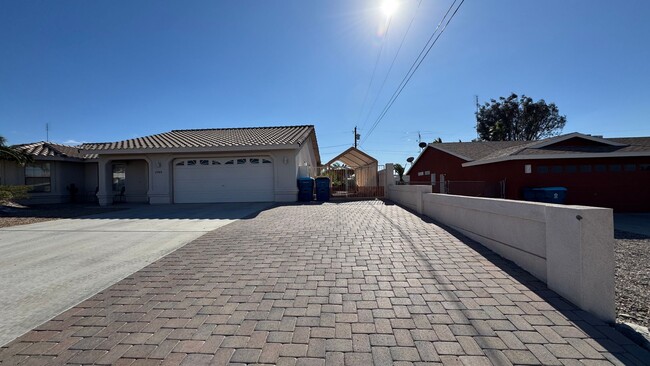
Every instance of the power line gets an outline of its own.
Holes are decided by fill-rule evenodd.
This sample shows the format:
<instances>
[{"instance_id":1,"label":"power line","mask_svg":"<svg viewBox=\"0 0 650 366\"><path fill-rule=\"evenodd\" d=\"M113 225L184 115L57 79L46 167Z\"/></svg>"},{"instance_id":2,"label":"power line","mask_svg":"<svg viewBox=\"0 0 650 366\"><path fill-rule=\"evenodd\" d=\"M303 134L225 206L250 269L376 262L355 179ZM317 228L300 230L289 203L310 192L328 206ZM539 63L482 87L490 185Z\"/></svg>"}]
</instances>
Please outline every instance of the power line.
<instances>
[{"instance_id":1,"label":"power line","mask_svg":"<svg viewBox=\"0 0 650 366\"><path fill-rule=\"evenodd\" d=\"M319 149L334 148L337 147L348 146L351 144L339 144L341 145L337 145L325 146L319 147Z\"/></svg>"},{"instance_id":2,"label":"power line","mask_svg":"<svg viewBox=\"0 0 650 366\"><path fill-rule=\"evenodd\" d=\"M441 25L445 20L457 1L455 0L454 1L449 8L432 34L427 43L422 50L403 79L374 123L361 144L365 143L374 130L385 116L417 70L445 30L460 8L465 0L461 0L460 4L456 8L436 37L434 38Z\"/></svg>"},{"instance_id":3,"label":"power line","mask_svg":"<svg viewBox=\"0 0 650 366\"><path fill-rule=\"evenodd\" d=\"M454 0L432 34L404 77L375 122L368 133L367 133L363 142L364 143L387 113L401 93L430 51L442 34L451 20L465 0L462 0L461 2L445 25L439 33L440 27L445 20L458 0ZM437 38L434 38L438 32Z\"/></svg>"},{"instance_id":4,"label":"power line","mask_svg":"<svg viewBox=\"0 0 650 366\"><path fill-rule=\"evenodd\" d=\"M360 130L363 130L369 118L372 113L381 93L390 74L397 58L401 50L405 40L410 30L415 18L417 14L417 11L420 7L422 3L422 0L420 0L417 8L413 15L413 16L401 41L397 51L385 76L383 80L379 90L373 102L363 123Z\"/></svg>"}]
</instances>

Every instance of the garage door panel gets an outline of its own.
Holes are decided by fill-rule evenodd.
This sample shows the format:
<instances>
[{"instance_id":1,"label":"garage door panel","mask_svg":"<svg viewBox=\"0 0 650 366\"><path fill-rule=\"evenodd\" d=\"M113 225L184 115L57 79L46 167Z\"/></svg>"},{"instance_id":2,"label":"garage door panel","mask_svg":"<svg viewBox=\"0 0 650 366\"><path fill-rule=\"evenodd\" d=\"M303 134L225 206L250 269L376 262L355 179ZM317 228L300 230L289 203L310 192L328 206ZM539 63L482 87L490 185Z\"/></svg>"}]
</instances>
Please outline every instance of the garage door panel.
<instances>
[{"instance_id":1,"label":"garage door panel","mask_svg":"<svg viewBox=\"0 0 650 366\"><path fill-rule=\"evenodd\" d=\"M236 164L238 158L219 158L220 164L199 165L198 161L206 161L196 158L197 163L174 166L174 201L178 203L227 202L265 202L274 200L273 189L273 167L271 163L262 164L262 158L239 158L245 164ZM250 163L253 159L257 159L257 164ZM233 161L233 164L225 164L226 161Z\"/></svg>"},{"instance_id":2,"label":"garage door panel","mask_svg":"<svg viewBox=\"0 0 650 366\"><path fill-rule=\"evenodd\" d=\"M211 190L179 191L174 198L177 203L205 203L228 202L268 202L273 201L273 196L266 190L248 190L243 197L240 189L222 189L217 191Z\"/></svg>"}]
</instances>

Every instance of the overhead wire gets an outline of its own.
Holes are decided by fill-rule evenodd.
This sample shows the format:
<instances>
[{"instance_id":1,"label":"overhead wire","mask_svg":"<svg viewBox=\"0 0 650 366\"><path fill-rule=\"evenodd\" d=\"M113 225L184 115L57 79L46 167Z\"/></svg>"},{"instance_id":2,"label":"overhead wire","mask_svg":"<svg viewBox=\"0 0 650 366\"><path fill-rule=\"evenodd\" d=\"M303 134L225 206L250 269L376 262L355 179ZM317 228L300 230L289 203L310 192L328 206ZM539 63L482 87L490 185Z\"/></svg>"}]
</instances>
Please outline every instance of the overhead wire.
<instances>
[{"instance_id":1,"label":"overhead wire","mask_svg":"<svg viewBox=\"0 0 650 366\"><path fill-rule=\"evenodd\" d=\"M363 145L381 121L385 116L420 66L424 60L445 30L460 8L463 4L465 0L462 0L453 12L441 30L440 25L444 22L458 0L454 0L454 1L449 8L441 20L425 45L407 73L406 74L399 85L378 117L375 121L363 140L360 145Z\"/></svg>"},{"instance_id":2,"label":"overhead wire","mask_svg":"<svg viewBox=\"0 0 650 366\"><path fill-rule=\"evenodd\" d=\"M405 40L409 32L417 14L417 11L420 7L422 3L422 0L420 0L417 8L413 15L409 24L403 36L397 51L386 74L384 78L377 94L360 129L363 130L371 115L388 78L391 72L397 58L401 50Z\"/></svg>"},{"instance_id":3,"label":"overhead wire","mask_svg":"<svg viewBox=\"0 0 650 366\"><path fill-rule=\"evenodd\" d=\"M325 146L319 147L319 149L336 148L337 147L348 146L351 144L341 144L337 145Z\"/></svg>"}]
</instances>

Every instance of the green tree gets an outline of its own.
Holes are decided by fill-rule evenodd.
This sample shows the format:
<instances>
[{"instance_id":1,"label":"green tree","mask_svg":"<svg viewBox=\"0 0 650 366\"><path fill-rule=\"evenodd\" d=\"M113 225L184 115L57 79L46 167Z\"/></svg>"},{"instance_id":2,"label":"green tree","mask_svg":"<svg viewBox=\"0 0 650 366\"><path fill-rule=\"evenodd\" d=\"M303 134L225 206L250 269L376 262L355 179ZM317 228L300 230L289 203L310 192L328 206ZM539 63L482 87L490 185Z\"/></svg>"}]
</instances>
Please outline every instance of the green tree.
<instances>
[{"instance_id":1,"label":"green tree","mask_svg":"<svg viewBox=\"0 0 650 366\"><path fill-rule=\"evenodd\" d=\"M6 139L2 136L0 136L0 159L7 160L17 161L21 165L25 165L25 164L33 161L33 159L30 155L26 153L21 150L6 145Z\"/></svg>"},{"instance_id":2,"label":"green tree","mask_svg":"<svg viewBox=\"0 0 650 366\"><path fill-rule=\"evenodd\" d=\"M397 163L395 163L394 166L394 171L398 174L400 181L400 182L404 182L403 179L403 175L405 171L405 169L401 164Z\"/></svg>"},{"instance_id":3,"label":"green tree","mask_svg":"<svg viewBox=\"0 0 650 366\"><path fill-rule=\"evenodd\" d=\"M509 97L500 97L498 101L493 99L479 108L477 115L477 130L480 140L489 141L536 140L560 134L566 123L566 116L560 115L557 106L553 103L548 104L542 99L536 102L531 98L524 95L520 97L513 92Z\"/></svg>"}]
</instances>

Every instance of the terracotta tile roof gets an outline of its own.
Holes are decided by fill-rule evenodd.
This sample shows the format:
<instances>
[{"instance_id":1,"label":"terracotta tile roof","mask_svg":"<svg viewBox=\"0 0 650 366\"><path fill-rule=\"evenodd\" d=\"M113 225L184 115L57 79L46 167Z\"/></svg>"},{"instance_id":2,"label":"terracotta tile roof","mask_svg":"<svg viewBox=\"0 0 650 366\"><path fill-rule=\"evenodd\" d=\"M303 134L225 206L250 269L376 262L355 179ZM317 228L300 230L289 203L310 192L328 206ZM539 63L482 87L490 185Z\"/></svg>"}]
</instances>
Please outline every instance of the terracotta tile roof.
<instances>
[{"instance_id":1,"label":"terracotta tile roof","mask_svg":"<svg viewBox=\"0 0 650 366\"><path fill-rule=\"evenodd\" d=\"M96 158L96 155L83 153L80 147L71 146L42 141L28 144L15 145L14 148L19 149L35 157L44 157L66 159L80 160Z\"/></svg>"},{"instance_id":2,"label":"terracotta tile roof","mask_svg":"<svg viewBox=\"0 0 650 366\"><path fill-rule=\"evenodd\" d=\"M81 146L84 150L98 150L159 149L190 148L254 146L289 145L302 144L314 130L314 125L303 125L299 126L258 127L244 128L226 128L173 130L168 132L137 138L114 142L85 144Z\"/></svg>"}]
</instances>

